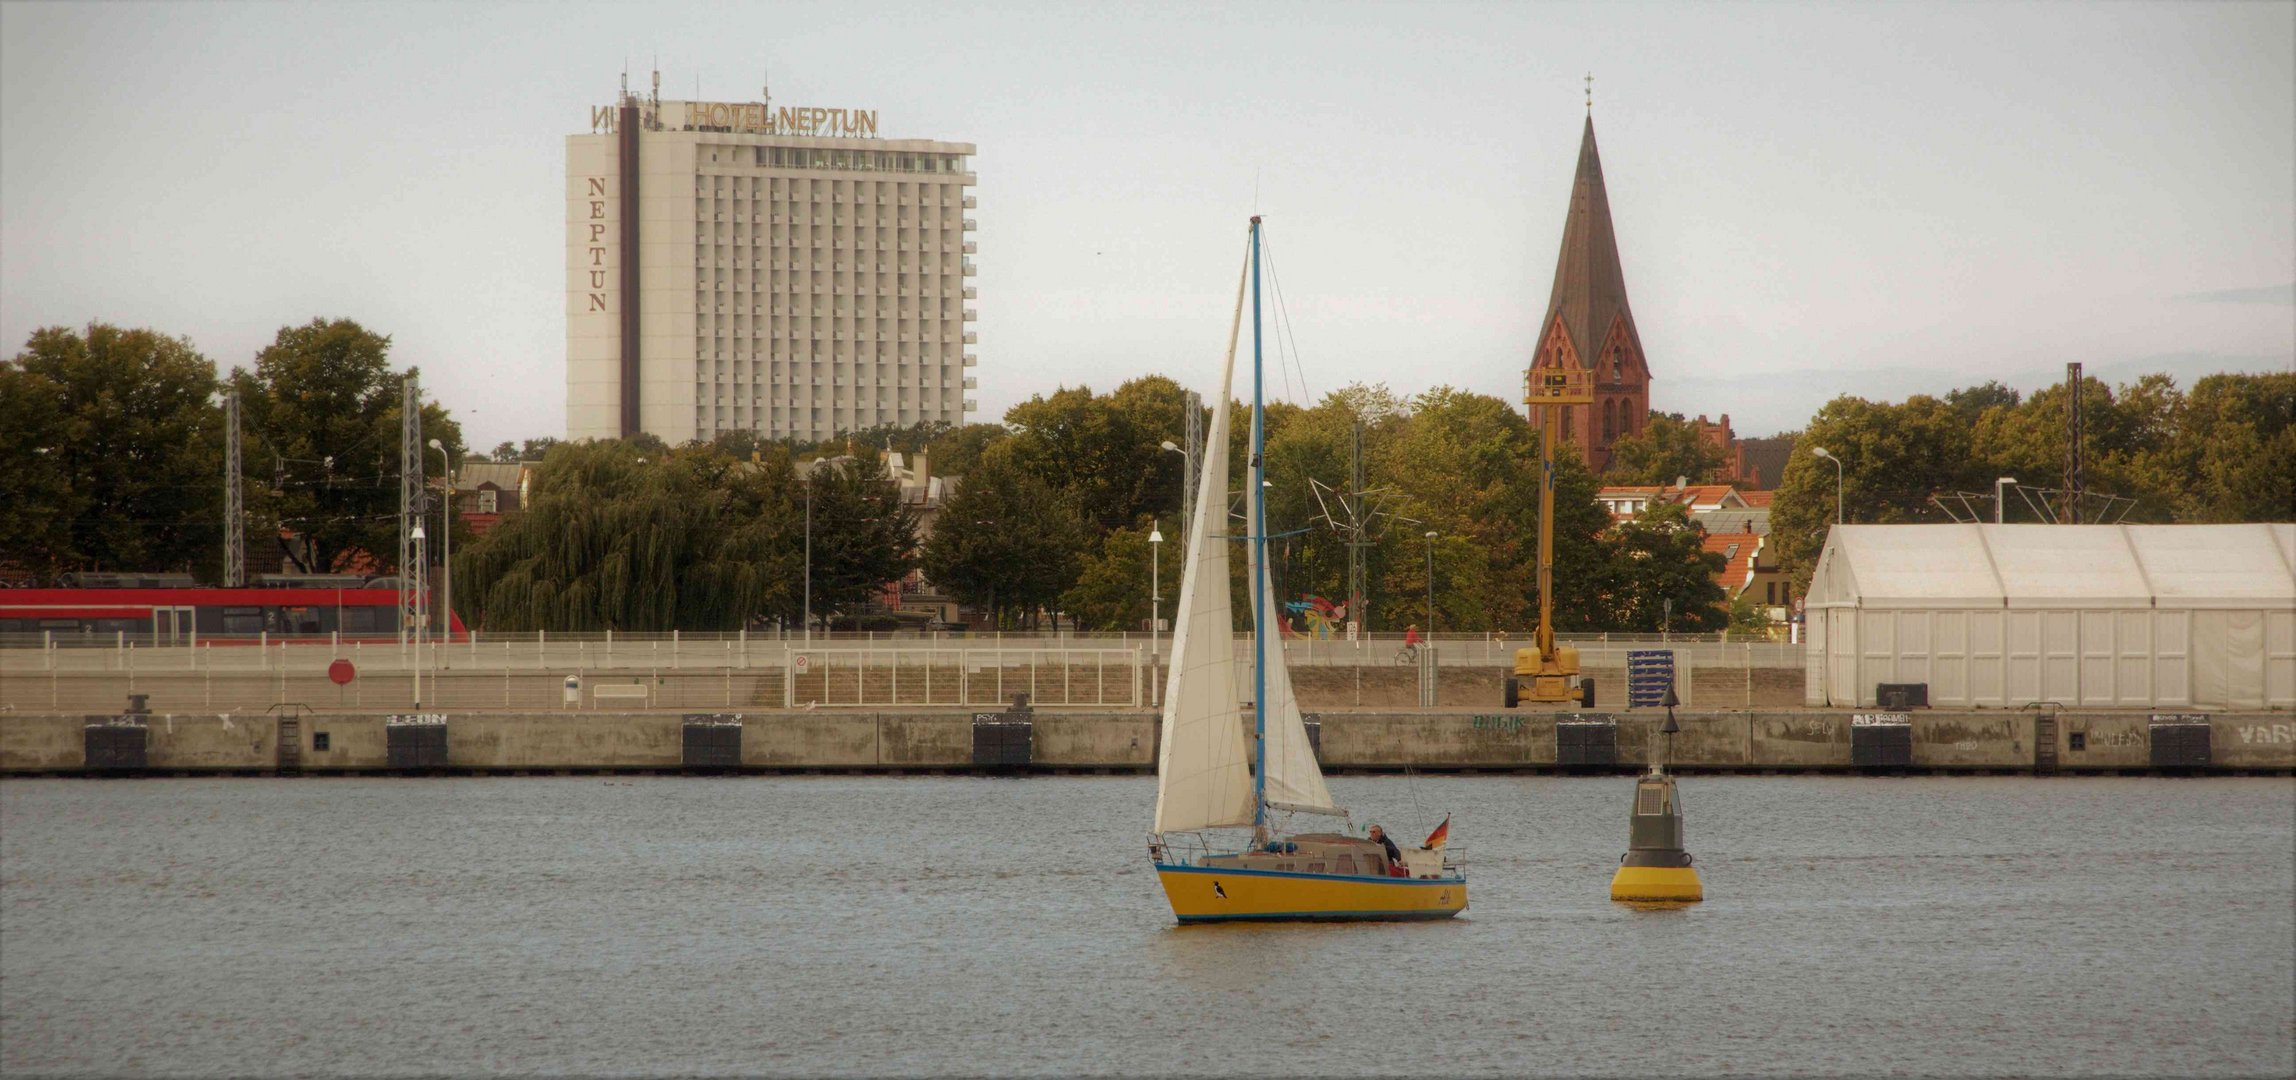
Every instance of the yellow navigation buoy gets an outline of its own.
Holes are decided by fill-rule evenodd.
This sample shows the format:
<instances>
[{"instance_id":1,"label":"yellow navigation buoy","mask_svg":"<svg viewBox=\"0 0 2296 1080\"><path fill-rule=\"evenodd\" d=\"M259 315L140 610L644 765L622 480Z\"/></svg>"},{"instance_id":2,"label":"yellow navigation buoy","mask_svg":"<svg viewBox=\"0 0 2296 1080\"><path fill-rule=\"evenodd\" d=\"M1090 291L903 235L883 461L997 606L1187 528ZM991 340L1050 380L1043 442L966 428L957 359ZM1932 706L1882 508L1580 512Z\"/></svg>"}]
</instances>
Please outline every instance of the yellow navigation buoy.
<instances>
[{"instance_id":1,"label":"yellow navigation buoy","mask_svg":"<svg viewBox=\"0 0 2296 1080\"><path fill-rule=\"evenodd\" d=\"M1703 899L1702 884L1684 847L1680 806L1674 778L1664 773L1662 762L1653 762L1650 772L1638 779L1630 821L1630 846L1611 882L1611 898L1616 901L1697 902ZM1677 700L1670 689L1666 699L1668 714L1664 728L1669 758L1672 735L1680 730L1672 712Z\"/></svg>"}]
</instances>

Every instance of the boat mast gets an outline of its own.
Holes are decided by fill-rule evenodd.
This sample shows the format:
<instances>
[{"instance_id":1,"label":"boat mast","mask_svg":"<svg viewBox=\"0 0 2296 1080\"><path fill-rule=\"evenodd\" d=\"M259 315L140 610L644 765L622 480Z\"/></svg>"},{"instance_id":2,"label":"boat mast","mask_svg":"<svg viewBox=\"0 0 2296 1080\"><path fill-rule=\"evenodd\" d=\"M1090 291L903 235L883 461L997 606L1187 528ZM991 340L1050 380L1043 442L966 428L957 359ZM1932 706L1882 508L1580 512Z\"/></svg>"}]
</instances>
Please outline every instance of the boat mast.
<instances>
[{"instance_id":1,"label":"boat mast","mask_svg":"<svg viewBox=\"0 0 2296 1080\"><path fill-rule=\"evenodd\" d=\"M1263 607L1267 594L1262 579L1266 565L1266 540L1264 466L1264 407L1262 397L1262 343L1260 281L1260 216L1253 215L1250 226L1253 346L1253 402L1249 489L1251 516L1248 527L1253 604L1255 761L1254 776L1254 813L1255 835L1266 826L1266 776L1268 765L1266 745L1266 628L1268 613Z\"/></svg>"}]
</instances>

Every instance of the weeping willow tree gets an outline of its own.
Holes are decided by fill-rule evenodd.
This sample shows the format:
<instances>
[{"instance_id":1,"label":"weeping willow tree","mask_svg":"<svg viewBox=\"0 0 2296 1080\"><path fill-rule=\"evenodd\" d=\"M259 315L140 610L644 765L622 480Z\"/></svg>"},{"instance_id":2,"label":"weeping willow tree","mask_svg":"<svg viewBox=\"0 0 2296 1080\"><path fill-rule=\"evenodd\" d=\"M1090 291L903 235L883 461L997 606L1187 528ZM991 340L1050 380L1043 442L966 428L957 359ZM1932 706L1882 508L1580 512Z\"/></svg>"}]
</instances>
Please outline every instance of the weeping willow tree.
<instances>
[{"instance_id":1,"label":"weeping willow tree","mask_svg":"<svg viewBox=\"0 0 2296 1080\"><path fill-rule=\"evenodd\" d=\"M540 466L523 507L454 561L454 587L461 609L481 628L498 632L732 630L756 617L794 612L799 604L803 535L794 474L787 457L760 454L757 461L738 460L705 447L667 453L621 441L555 445Z\"/></svg>"}]
</instances>

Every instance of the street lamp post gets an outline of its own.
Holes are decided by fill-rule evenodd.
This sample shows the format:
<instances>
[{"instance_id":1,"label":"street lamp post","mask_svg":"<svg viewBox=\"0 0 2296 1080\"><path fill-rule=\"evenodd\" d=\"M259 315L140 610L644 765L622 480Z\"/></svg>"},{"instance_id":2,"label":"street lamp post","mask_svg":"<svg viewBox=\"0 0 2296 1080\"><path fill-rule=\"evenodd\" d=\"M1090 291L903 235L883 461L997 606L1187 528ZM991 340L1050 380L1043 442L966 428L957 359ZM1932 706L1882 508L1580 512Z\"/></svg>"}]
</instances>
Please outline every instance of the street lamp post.
<instances>
[{"instance_id":1,"label":"street lamp post","mask_svg":"<svg viewBox=\"0 0 2296 1080\"><path fill-rule=\"evenodd\" d=\"M1152 527L1149 539L1152 554L1151 563L1151 697L1160 704L1159 691L1155 684L1160 670L1160 548L1164 541L1157 523L1152 518Z\"/></svg>"},{"instance_id":2,"label":"street lamp post","mask_svg":"<svg viewBox=\"0 0 2296 1080\"><path fill-rule=\"evenodd\" d=\"M2000 477L1995 481L1996 495L1996 524L2005 524L2005 487L2020 482L2014 477Z\"/></svg>"},{"instance_id":3,"label":"street lamp post","mask_svg":"<svg viewBox=\"0 0 2296 1080\"><path fill-rule=\"evenodd\" d=\"M1835 465L1837 472L1837 506L1836 525L1843 524L1843 468L1841 460L1822 447L1817 447L1812 449L1815 456L1829 460Z\"/></svg>"},{"instance_id":4,"label":"street lamp post","mask_svg":"<svg viewBox=\"0 0 2296 1080\"><path fill-rule=\"evenodd\" d=\"M803 609L802 618L804 641L810 645L812 631L810 598L811 592L812 498L812 475L809 470L806 478Z\"/></svg>"},{"instance_id":5,"label":"street lamp post","mask_svg":"<svg viewBox=\"0 0 2296 1080\"><path fill-rule=\"evenodd\" d=\"M1188 501L1192 498L1192 481L1193 461L1188 451L1169 439L1161 442L1161 450L1182 455L1184 464L1183 471L1182 533L1184 537L1189 535Z\"/></svg>"},{"instance_id":6,"label":"street lamp post","mask_svg":"<svg viewBox=\"0 0 2296 1080\"><path fill-rule=\"evenodd\" d=\"M452 606L451 559L451 527L455 489L451 457L439 439L428 439L429 448L440 451L445 469L445 500L442 518L442 568L441 605L445 610L443 630L451 643Z\"/></svg>"},{"instance_id":7,"label":"street lamp post","mask_svg":"<svg viewBox=\"0 0 2296 1080\"><path fill-rule=\"evenodd\" d=\"M1427 563L1427 601L1428 645L1432 646L1435 629L1433 599L1433 541L1440 534L1435 531L1428 531L1423 535L1427 541L1426 551Z\"/></svg>"}]
</instances>

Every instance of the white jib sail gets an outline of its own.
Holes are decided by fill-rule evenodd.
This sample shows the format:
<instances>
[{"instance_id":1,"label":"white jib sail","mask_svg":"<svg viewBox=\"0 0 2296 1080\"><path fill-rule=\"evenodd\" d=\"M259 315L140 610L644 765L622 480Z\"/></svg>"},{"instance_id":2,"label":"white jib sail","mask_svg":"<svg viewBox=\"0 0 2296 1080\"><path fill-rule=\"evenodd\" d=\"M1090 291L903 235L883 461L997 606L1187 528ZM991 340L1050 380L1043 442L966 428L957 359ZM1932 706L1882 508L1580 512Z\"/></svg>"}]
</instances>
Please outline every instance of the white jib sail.
<instances>
[{"instance_id":1,"label":"white jib sail","mask_svg":"<svg viewBox=\"0 0 2296 1080\"><path fill-rule=\"evenodd\" d=\"M1255 812L1247 746L1239 703L1248 693L1234 649L1227 532L1230 391L1243 298L1241 280L1225 363L1210 428L1205 437L1198 491L1186 546L1187 559L1171 643L1171 660L1162 708L1155 832L1161 833L1253 824Z\"/></svg>"},{"instance_id":2,"label":"white jib sail","mask_svg":"<svg viewBox=\"0 0 2296 1080\"><path fill-rule=\"evenodd\" d=\"M1264 652L1264 756L1264 799L1268 804L1296 811L1338 813L1318 764L1284 661L1282 629L1285 621L1276 596L1272 568L1259 567L1254 620ZM1265 522L1259 503L1266 489L1247 480L1252 504L1250 521ZM1266 546L1257 544L1251 545L1256 557Z\"/></svg>"}]
</instances>

